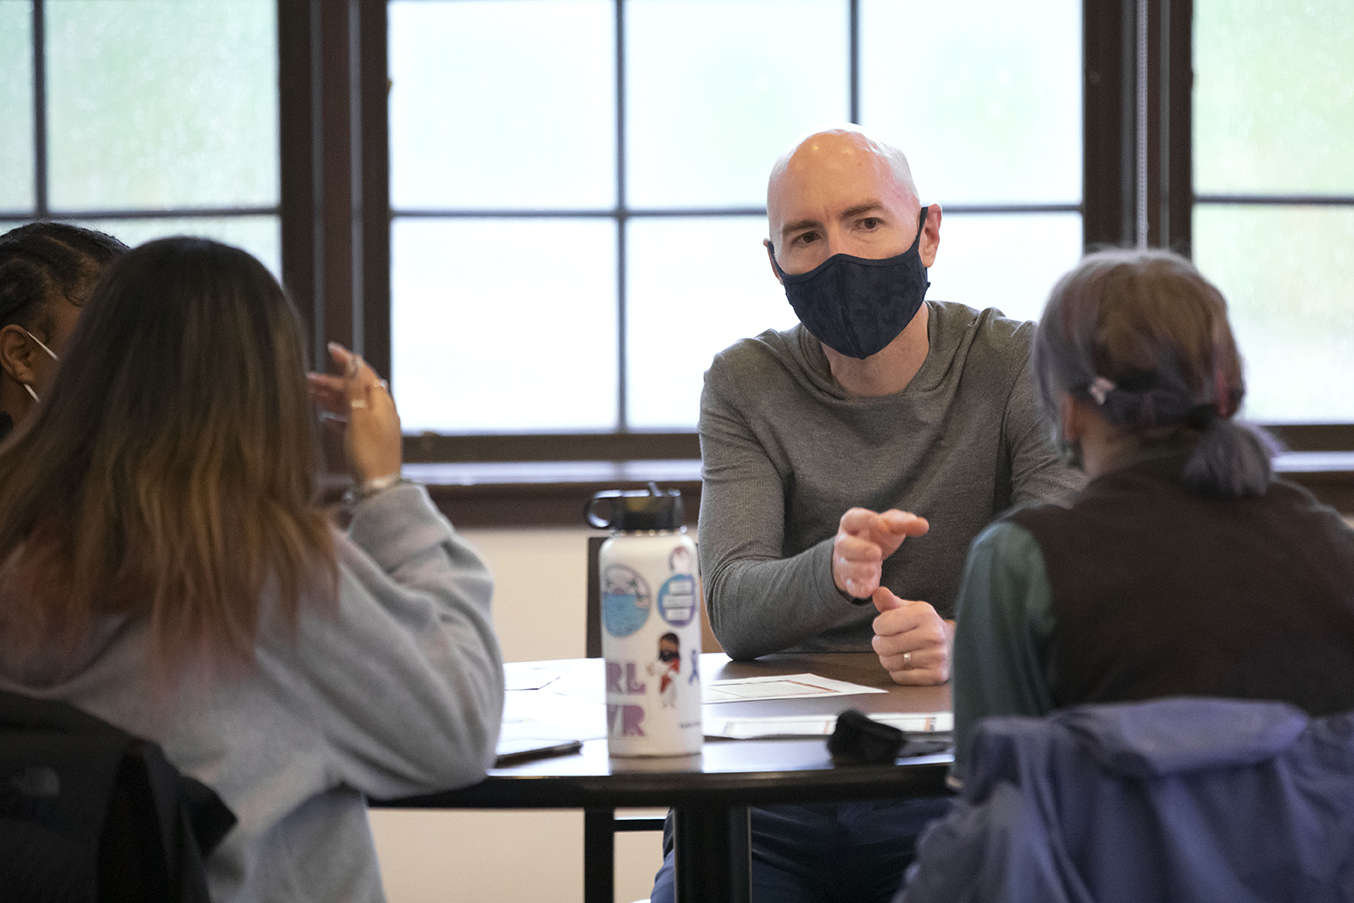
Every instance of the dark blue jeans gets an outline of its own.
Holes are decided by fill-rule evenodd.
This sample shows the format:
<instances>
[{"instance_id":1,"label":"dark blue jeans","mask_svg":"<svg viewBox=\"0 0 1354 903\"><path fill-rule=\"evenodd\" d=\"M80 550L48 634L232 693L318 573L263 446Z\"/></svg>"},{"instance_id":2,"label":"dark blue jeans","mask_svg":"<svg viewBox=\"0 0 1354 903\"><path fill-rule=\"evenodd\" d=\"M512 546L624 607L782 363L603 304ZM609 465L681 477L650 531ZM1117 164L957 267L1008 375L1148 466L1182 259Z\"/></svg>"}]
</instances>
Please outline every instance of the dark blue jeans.
<instances>
[{"instance_id":1,"label":"dark blue jeans","mask_svg":"<svg viewBox=\"0 0 1354 903\"><path fill-rule=\"evenodd\" d=\"M904 870L912 861L917 837L930 821L947 813L952 800L947 798L752 808L751 813L752 850L751 873L751 903L888 903L901 888ZM675 890L670 816L664 838L665 859L656 877L651 903L673 903Z\"/></svg>"}]
</instances>

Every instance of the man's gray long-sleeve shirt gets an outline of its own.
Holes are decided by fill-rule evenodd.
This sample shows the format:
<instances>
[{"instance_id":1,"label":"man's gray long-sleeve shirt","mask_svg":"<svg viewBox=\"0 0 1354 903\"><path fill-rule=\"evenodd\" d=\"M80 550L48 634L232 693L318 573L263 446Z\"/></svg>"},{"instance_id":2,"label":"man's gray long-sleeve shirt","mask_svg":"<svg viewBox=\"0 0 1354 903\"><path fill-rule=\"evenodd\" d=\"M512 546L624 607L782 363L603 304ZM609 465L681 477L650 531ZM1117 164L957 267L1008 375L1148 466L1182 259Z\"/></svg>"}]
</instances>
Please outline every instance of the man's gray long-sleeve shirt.
<instances>
[{"instance_id":1,"label":"man's gray long-sleeve shirt","mask_svg":"<svg viewBox=\"0 0 1354 903\"><path fill-rule=\"evenodd\" d=\"M851 603L833 584L830 556L840 517L849 508L902 509L928 518L929 534L908 540L883 565L883 584L902 598L924 600L950 619L969 543L998 514L1015 503L1065 500L1082 481L1060 463L1050 443L1050 427L1036 412L1028 366L1033 324L1004 319L996 310L977 311L958 304L929 301L928 352L924 365L903 392L878 398L849 398L833 379L820 344L802 325L740 341L716 356L705 377L700 419L703 483L699 528L701 566L712 626L726 653L739 659L780 651L869 651L875 607Z\"/></svg>"}]
</instances>

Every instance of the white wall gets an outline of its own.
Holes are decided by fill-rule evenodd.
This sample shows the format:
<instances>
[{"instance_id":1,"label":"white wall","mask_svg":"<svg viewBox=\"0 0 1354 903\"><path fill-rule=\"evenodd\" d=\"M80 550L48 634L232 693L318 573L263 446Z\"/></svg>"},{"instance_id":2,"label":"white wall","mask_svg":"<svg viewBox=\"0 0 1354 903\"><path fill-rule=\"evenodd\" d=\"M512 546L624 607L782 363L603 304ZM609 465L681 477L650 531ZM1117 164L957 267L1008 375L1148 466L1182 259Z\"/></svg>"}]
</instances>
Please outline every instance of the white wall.
<instances>
[{"instance_id":1,"label":"white wall","mask_svg":"<svg viewBox=\"0 0 1354 903\"><path fill-rule=\"evenodd\" d=\"M583 895L581 811L508 812L490 811L406 812L374 811L372 821L389 903L503 903L581 900ZM464 530L465 537L477 548L495 575L495 623L507 662L582 657L585 651L586 538L594 532L582 529L497 530ZM616 835L616 901L620 903L647 897L661 859L661 834L645 832Z\"/></svg>"}]
</instances>

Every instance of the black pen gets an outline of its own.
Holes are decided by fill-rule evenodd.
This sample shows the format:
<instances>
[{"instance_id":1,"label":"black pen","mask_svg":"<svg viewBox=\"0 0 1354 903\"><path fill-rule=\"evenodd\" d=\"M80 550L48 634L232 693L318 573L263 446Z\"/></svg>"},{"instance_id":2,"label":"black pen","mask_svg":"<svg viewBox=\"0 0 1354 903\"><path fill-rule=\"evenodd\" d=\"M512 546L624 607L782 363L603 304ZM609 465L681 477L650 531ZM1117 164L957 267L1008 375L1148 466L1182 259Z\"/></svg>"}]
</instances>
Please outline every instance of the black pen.
<instances>
[{"instance_id":1,"label":"black pen","mask_svg":"<svg viewBox=\"0 0 1354 903\"><path fill-rule=\"evenodd\" d=\"M536 759L573 754L580 751L582 747L582 741L577 739L561 742L530 746L500 753L496 758L494 767L504 767L518 764Z\"/></svg>"}]
</instances>

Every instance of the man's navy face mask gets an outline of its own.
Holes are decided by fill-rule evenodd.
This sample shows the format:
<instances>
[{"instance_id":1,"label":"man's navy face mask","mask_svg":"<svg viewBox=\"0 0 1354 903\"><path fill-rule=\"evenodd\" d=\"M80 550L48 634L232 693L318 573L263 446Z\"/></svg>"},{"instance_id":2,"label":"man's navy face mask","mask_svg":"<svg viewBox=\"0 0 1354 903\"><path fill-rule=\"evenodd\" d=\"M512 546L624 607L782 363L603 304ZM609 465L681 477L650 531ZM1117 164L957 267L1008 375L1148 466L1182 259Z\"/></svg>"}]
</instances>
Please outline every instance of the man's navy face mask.
<instances>
[{"instance_id":1,"label":"man's navy face mask","mask_svg":"<svg viewBox=\"0 0 1354 903\"><path fill-rule=\"evenodd\" d=\"M772 262L783 283L787 297L797 316L813 336L843 355L863 359L878 353L903 331L921 307L929 282L919 254L920 240L928 208L921 207L917 238L908 250L894 257L882 259L868 259L845 254L834 255L814 269L802 274L790 275L781 270L772 247Z\"/></svg>"}]
</instances>

